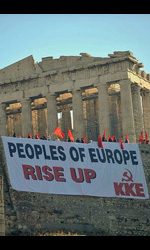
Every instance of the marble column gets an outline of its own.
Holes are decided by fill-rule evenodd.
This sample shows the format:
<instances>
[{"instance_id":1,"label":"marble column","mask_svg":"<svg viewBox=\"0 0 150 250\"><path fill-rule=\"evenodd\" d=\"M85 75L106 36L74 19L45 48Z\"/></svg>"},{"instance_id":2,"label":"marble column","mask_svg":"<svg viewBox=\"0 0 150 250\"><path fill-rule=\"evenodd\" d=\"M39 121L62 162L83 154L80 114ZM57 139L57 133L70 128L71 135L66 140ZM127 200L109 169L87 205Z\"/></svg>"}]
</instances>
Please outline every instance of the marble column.
<instances>
[{"instance_id":1,"label":"marble column","mask_svg":"<svg viewBox=\"0 0 150 250\"><path fill-rule=\"evenodd\" d=\"M107 84L103 82L101 83L99 83L97 87L98 91L98 108L99 124L99 133L102 137L103 134L104 128L106 132L106 138L109 134L110 136L110 126L109 109L109 97L107 91Z\"/></svg>"},{"instance_id":2,"label":"marble column","mask_svg":"<svg viewBox=\"0 0 150 250\"><path fill-rule=\"evenodd\" d=\"M133 107L132 100L131 87L131 83L129 79L125 79L120 81L121 106L122 119L122 123L123 139L125 139L125 135L128 134L129 138L129 140L131 143L135 143L136 142L135 129L134 122Z\"/></svg>"},{"instance_id":3,"label":"marble column","mask_svg":"<svg viewBox=\"0 0 150 250\"><path fill-rule=\"evenodd\" d=\"M144 129L143 122L143 118L142 101L140 91L141 89L139 85L138 84L134 84L131 89L132 91L133 110L134 120L135 130L136 138L136 142L138 142L140 135L141 131L145 130Z\"/></svg>"},{"instance_id":4,"label":"marble column","mask_svg":"<svg viewBox=\"0 0 150 250\"><path fill-rule=\"evenodd\" d=\"M142 95L143 111L143 116L144 120L143 118L144 122L143 120L144 124L145 132L147 132L150 138L150 92L149 90L145 90L145 92L144 90Z\"/></svg>"},{"instance_id":5,"label":"marble column","mask_svg":"<svg viewBox=\"0 0 150 250\"><path fill-rule=\"evenodd\" d=\"M73 114L73 127L74 131L73 134L76 141L77 138L81 139L83 136L85 132L84 126L83 109L83 105L82 101L81 90L73 90L72 93L72 98Z\"/></svg>"},{"instance_id":6,"label":"marble column","mask_svg":"<svg viewBox=\"0 0 150 250\"><path fill-rule=\"evenodd\" d=\"M54 93L50 93L46 95L47 103L47 126L48 134L52 135L54 137L52 137L54 140L55 136L53 133L53 132L58 125L57 109L56 96L56 94Z\"/></svg>"},{"instance_id":7,"label":"marble column","mask_svg":"<svg viewBox=\"0 0 150 250\"><path fill-rule=\"evenodd\" d=\"M46 134L47 129L46 128L46 114L45 109L39 109L38 112L38 131L41 137L45 134Z\"/></svg>"},{"instance_id":8,"label":"marble column","mask_svg":"<svg viewBox=\"0 0 150 250\"><path fill-rule=\"evenodd\" d=\"M0 105L0 135L4 136L8 136L7 126L7 122L6 109L6 104L2 103Z\"/></svg>"},{"instance_id":9,"label":"marble column","mask_svg":"<svg viewBox=\"0 0 150 250\"><path fill-rule=\"evenodd\" d=\"M30 134L33 135L32 117L31 105L31 101L30 98L28 99L23 99L21 100L22 110L22 133L24 137L28 137L28 132L32 133Z\"/></svg>"},{"instance_id":10,"label":"marble column","mask_svg":"<svg viewBox=\"0 0 150 250\"><path fill-rule=\"evenodd\" d=\"M69 129L71 130L72 129L71 126L71 122L70 109L68 105L66 104L64 105L62 105L62 125L63 131L67 139L68 128Z\"/></svg>"}]
</instances>

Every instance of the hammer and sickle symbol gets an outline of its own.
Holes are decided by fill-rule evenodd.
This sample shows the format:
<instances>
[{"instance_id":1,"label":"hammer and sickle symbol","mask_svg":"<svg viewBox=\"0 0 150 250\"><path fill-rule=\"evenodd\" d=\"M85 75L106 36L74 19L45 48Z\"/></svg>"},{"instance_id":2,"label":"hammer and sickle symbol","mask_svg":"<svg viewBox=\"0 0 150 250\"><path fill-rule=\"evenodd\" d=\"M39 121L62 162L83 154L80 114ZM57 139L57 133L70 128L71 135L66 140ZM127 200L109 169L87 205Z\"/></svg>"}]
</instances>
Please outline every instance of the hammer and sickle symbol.
<instances>
[{"instance_id":1,"label":"hammer and sickle symbol","mask_svg":"<svg viewBox=\"0 0 150 250\"><path fill-rule=\"evenodd\" d=\"M133 176L131 172L127 169L125 169L129 172L124 172L123 175L125 178L122 178L122 181L129 181L133 182Z\"/></svg>"}]
</instances>

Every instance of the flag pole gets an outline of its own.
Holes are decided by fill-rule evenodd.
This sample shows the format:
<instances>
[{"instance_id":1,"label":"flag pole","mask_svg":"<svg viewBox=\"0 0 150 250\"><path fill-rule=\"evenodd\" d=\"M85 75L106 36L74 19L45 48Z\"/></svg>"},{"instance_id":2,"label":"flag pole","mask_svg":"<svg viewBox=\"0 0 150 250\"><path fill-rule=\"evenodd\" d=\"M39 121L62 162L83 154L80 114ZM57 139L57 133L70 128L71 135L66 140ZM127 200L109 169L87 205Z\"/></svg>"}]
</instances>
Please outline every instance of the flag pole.
<instances>
[{"instance_id":1,"label":"flag pole","mask_svg":"<svg viewBox=\"0 0 150 250\"><path fill-rule=\"evenodd\" d=\"M67 134L67 143L68 141L68 132Z\"/></svg>"}]
</instances>

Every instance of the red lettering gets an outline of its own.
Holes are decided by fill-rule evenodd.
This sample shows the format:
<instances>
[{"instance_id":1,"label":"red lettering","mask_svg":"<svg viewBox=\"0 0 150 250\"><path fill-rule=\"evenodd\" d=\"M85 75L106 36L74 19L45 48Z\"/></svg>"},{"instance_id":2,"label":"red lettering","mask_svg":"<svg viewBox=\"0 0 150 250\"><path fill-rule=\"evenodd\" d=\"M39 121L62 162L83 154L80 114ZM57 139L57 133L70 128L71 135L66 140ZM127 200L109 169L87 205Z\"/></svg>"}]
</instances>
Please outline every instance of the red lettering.
<instances>
[{"instance_id":1,"label":"red lettering","mask_svg":"<svg viewBox=\"0 0 150 250\"><path fill-rule=\"evenodd\" d=\"M85 169L77 168L79 169L70 168L70 170L71 176L73 181L80 183L84 182L84 174L85 176L85 180L87 183L91 183L91 179L97 178L96 177L96 172L94 170L90 169Z\"/></svg>"},{"instance_id":2,"label":"red lettering","mask_svg":"<svg viewBox=\"0 0 150 250\"><path fill-rule=\"evenodd\" d=\"M49 172L53 170L48 166L43 166L42 168L42 172L46 175L43 175L43 178L48 181L52 181L54 178L53 174Z\"/></svg>"},{"instance_id":3,"label":"red lettering","mask_svg":"<svg viewBox=\"0 0 150 250\"><path fill-rule=\"evenodd\" d=\"M119 183L119 184L116 182L114 182L114 184L115 192L117 196L122 195L122 196L126 195L122 189L124 184L125 183Z\"/></svg>"},{"instance_id":4,"label":"red lettering","mask_svg":"<svg viewBox=\"0 0 150 250\"><path fill-rule=\"evenodd\" d=\"M66 179L59 176L64 176L64 173L63 173L59 171L63 171L65 170L61 167L53 167L54 174L55 178L56 181L65 182L66 182Z\"/></svg>"},{"instance_id":5,"label":"red lettering","mask_svg":"<svg viewBox=\"0 0 150 250\"><path fill-rule=\"evenodd\" d=\"M132 195L133 196L137 196L136 193L132 190L135 185L135 183L129 183L131 184L128 183L124 183L126 194L128 196Z\"/></svg>"},{"instance_id":6,"label":"red lettering","mask_svg":"<svg viewBox=\"0 0 150 250\"><path fill-rule=\"evenodd\" d=\"M129 183L131 184L127 183L114 183L115 192L117 196L121 195L126 196L132 196L145 197L144 191L142 183ZM121 189L124 187L125 188L125 192ZM132 189L135 188L135 190Z\"/></svg>"},{"instance_id":7,"label":"red lettering","mask_svg":"<svg viewBox=\"0 0 150 250\"><path fill-rule=\"evenodd\" d=\"M28 177L31 176L33 180L37 180L35 173L35 171L34 167L33 167L30 165L22 165L24 175L25 179L29 179L27 180L31 179Z\"/></svg>"},{"instance_id":8,"label":"red lettering","mask_svg":"<svg viewBox=\"0 0 150 250\"><path fill-rule=\"evenodd\" d=\"M35 166L36 171L37 175L37 177L39 180L43 180L42 175L42 174L40 166Z\"/></svg>"},{"instance_id":9,"label":"red lettering","mask_svg":"<svg viewBox=\"0 0 150 250\"><path fill-rule=\"evenodd\" d=\"M137 196L141 197L145 197L144 191L142 183L135 183L135 185Z\"/></svg>"},{"instance_id":10,"label":"red lettering","mask_svg":"<svg viewBox=\"0 0 150 250\"><path fill-rule=\"evenodd\" d=\"M83 170L80 168L78 168L78 174L80 176L77 178L76 170L77 172L77 170L73 169L75 168L70 168L70 170L71 176L73 181L80 183L84 181Z\"/></svg>"},{"instance_id":11,"label":"red lettering","mask_svg":"<svg viewBox=\"0 0 150 250\"><path fill-rule=\"evenodd\" d=\"M94 170L90 169L84 169L85 177L85 179L87 183L91 183L91 179L97 178L96 177L96 172Z\"/></svg>"}]
</instances>

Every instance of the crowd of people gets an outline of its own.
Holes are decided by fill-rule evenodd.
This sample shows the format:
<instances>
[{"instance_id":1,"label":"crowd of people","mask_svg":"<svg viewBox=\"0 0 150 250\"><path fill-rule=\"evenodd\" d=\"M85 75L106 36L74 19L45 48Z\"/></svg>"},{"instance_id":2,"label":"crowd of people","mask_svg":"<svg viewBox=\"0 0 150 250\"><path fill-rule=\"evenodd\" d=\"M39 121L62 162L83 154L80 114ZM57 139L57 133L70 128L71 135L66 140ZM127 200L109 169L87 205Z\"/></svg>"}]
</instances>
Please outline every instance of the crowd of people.
<instances>
[{"instance_id":1,"label":"crowd of people","mask_svg":"<svg viewBox=\"0 0 150 250\"><path fill-rule=\"evenodd\" d=\"M84 135L82 139L78 138L75 140L71 140L68 136L66 140L64 138L64 141L69 142L83 143L87 143L89 142L90 143L94 141L90 139L88 142L87 142L87 140L85 136ZM47 135L40 136L38 132L34 137L28 132L28 134L27 138L34 139L48 140L52 140L51 136L45 136ZM106 135L104 130L103 136L100 138L102 138L102 142L121 142L117 140L116 136L112 136L111 138L108 134L108 139L106 139ZM149 141L147 133L146 132L146 137L144 140L143 135L143 131L141 131L141 133L140 137L138 141L138 143L145 144L149 144ZM126 135L124 141L124 143L129 143L129 140L128 135ZM57 136L58 137L54 140L56 141L60 141L59 137ZM16 137L16 133L14 131L13 137ZM123 141L123 137L121 137L122 143ZM21 137L24 138L24 136Z\"/></svg>"}]
</instances>

